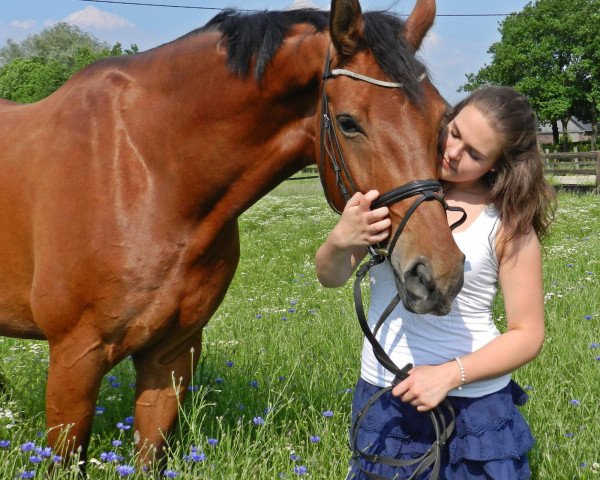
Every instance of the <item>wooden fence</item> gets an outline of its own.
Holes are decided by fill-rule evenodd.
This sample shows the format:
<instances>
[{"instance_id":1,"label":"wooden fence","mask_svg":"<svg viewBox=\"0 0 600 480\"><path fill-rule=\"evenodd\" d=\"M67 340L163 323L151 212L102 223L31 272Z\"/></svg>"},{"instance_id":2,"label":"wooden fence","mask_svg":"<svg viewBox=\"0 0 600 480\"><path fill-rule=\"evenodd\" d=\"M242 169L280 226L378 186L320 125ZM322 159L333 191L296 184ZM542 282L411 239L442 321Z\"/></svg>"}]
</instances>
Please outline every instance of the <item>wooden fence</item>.
<instances>
[{"instance_id":1,"label":"wooden fence","mask_svg":"<svg viewBox=\"0 0 600 480\"><path fill-rule=\"evenodd\" d=\"M577 152L545 153L543 156L545 164L545 174L552 178L552 183L559 187L565 187L579 189L583 190L588 189L595 189L600 192L600 151L595 151L591 152ZM291 180L299 180L313 178L318 178L318 171L316 165L310 165L297 174L288 179Z\"/></svg>"},{"instance_id":2,"label":"wooden fence","mask_svg":"<svg viewBox=\"0 0 600 480\"><path fill-rule=\"evenodd\" d=\"M545 173L552 177L552 182L559 186L591 187L600 188L600 151L595 151L591 152L580 152L548 153L544 154L545 168Z\"/></svg>"}]
</instances>

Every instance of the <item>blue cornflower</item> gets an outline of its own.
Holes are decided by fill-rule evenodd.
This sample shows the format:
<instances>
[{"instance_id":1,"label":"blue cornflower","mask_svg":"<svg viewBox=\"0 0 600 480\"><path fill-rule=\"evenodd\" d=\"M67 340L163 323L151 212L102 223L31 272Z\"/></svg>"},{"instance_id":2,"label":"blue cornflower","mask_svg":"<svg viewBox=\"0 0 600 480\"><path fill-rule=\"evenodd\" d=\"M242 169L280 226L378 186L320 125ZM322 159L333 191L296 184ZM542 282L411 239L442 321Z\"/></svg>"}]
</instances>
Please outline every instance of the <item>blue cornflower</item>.
<instances>
[{"instance_id":1,"label":"blue cornflower","mask_svg":"<svg viewBox=\"0 0 600 480\"><path fill-rule=\"evenodd\" d=\"M294 473L298 475L303 475L307 473L308 471L306 466L301 465L299 466L295 466L294 469Z\"/></svg>"},{"instance_id":2,"label":"blue cornflower","mask_svg":"<svg viewBox=\"0 0 600 480\"><path fill-rule=\"evenodd\" d=\"M48 458L51 456L52 450L50 447L46 447L44 448L40 447L36 447L35 450L36 454L43 458Z\"/></svg>"},{"instance_id":3,"label":"blue cornflower","mask_svg":"<svg viewBox=\"0 0 600 480\"><path fill-rule=\"evenodd\" d=\"M565 437L570 438L571 438L575 435L573 433L569 432L565 434Z\"/></svg>"},{"instance_id":4,"label":"blue cornflower","mask_svg":"<svg viewBox=\"0 0 600 480\"><path fill-rule=\"evenodd\" d=\"M297 304L297 300L294 299L290 301L290 304L293 306Z\"/></svg>"},{"instance_id":5,"label":"blue cornflower","mask_svg":"<svg viewBox=\"0 0 600 480\"><path fill-rule=\"evenodd\" d=\"M34 450L36 446L35 443L31 442L27 442L23 444L22 444L20 448L23 452L33 451Z\"/></svg>"},{"instance_id":6,"label":"blue cornflower","mask_svg":"<svg viewBox=\"0 0 600 480\"><path fill-rule=\"evenodd\" d=\"M113 375L109 375L111 376L107 376L107 381L111 383L117 381L117 377Z\"/></svg>"},{"instance_id":7,"label":"blue cornflower","mask_svg":"<svg viewBox=\"0 0 600 480\"><path fill-rule=\"evenodd\" d=\"M43 459L41 456L37 455L33 455L29 457L29 461L32 463L40 463L44 460Z\"/></svg>"},{"instance_id":8,"label":"blue cornflower","mask_svg":"<svg viewBox=\"0 0 600 480\"><path fill-rule=\"evenodd\" d=\"M290 456L290 460L294 461L295 462L301 460L301 457L298 455L294 453L291 453Z\"/></svg>"},{"instance_id":9,"label":"blue cornflower","mask_svg":"<svg viewBox=\"0 0 600 480\"><path fill-rule=\"evenodd\" d=\"M124 419L124 421L125 423L131 425L134 423L134 418L133 416L129 416Z\"/></svg>"},{"instance_id":10,"label":"blue cornflower","mask_svg":"<svg viewBox=\"0 0 600 480\"><path fill-rule=\"evenodd\" d=\"M169 478L176 478L179 474L178 472L171 470L165 470L163 474L164 477Z\"/></svg>"},{"instance_id":11,"label":"blue cornflower","mask_svg":"<svg viewBox=\"0 0 600 480\"><path fill-rule=\"evenodd\" d=\"M329 418L333 416L334 414L334 412L330 410L326 410L328 411L323 411L322 414L324 417Z\"/></svg>"},{"instance_id":12,"label":"blue cornflower","mask_svg":"<svg viewBox=\"0 0 600 480\"><path fill-rule=\"evenodd\" d=\"M252 388L257 388L258 386L258 382L256 380L252 380L248 382L248 385Z\"/></svg>"},{"instance_id":13,"label":"blue cornflower","mask_svg":"<svg viewBox=\"0 0 600 480\"><path fill-rule=\"evenodd\" d=\"M263 418L259 416L255 417L254 416L253 423L256 425L264 425L265 422Z\"/></svg>"},{"instance_id":14,"label":"blue cornflower","mask_svg":"<svg viewBox=\"0 0 600 480\"><path fill-rule=\"evenodd\" d=\"M587 320L591 320L592 319L592 315L586 315L583 317Z\"/></svg>"},{"instance_id":15,"label":"blue cornflower","mask_svg":"<svg viewBox=\"0 0 600 480\"><path fill-rule=\"evenodd\" d=\"M312 435L309 438L312 443L316 443L320 442L321 439L320 436Z\"/></svg>"},{"instance_id":16,"label":"blue cornflower","mask_svg":"<svg viewBox=\"0 0 600 480\"><path fill-rule=\"evenodd\" d=\"M208 444L212 446L214 446L218 444L219 443L218 439L213 438L209 438L207 441Z\"/></svg>"},{"instance_id":17,"label":"blue cornflower","mask_svg":"<svg viewBox=\"0 0 600 480\"><path fill-rule=\"evenodd\" d=\"M591 343L589 346L590 349L598 349L596 348L600 347L600 344L596 343Z\"/></svg>"},{"instance_id":18,"label":"blue cornflower","mask_svg":"<svg viewBox=\"0 0 600 480\"><path fill-rule=\"evenodd\" d=\"M570 263L566 265L568 268L573 268L574 266L574 264Z\"/></svg>"},{"instance_id":19,"label":"blue cornflower","mask_svg":"<svg viewBox=\"0 0 600 480\"><path fill-rule=\"evenodd\" d=\"M29 478L33 478L35 475L35 470L30 470L32 471L25 471L20 474L20 478L26 479Z\"/></svg>"},{"instance_id":20,"label":"blue cornflower","mask_svg":"<svg viewBox=\"0 0 600 480\"><path fill-rule=\"evenodd\" d=\"M287 316L284 316L280 319L283 321L287 321Z\"/></svg>"},{"instance_id":21,"label":"blue cornflower","mask_svg":"<svg viewBox=\"0 0 600 480\"><path fill-rule=\"evenodd\" d=\"M600 361L600 356L596 356L595 359L598 361Z\"/></svg>"},{"instance_id":22,"label":"blue cornflower","mask_svg":"<svg viewBox=\"0 0 600 480\"><path fill-rule=\"evenodd\" d=\"M205 456L204 452L199 453L194 449L192 449L190 455L188 455L184 456L184 460L188 462L201 462L205 460L206 458L206 454Z\"/></svg>"},{"instance_id":23,"label":"blue cornflower","mask_svg":"<svg viewBox=\"0 0 600 480\"><path fill-rule=\"evenodd\" d=\"M112 462L120 461L124 458L123 457L112 451L108 452L102 452L100 456L101 461Z\"/></svg>"},{"instance_id":24,"label":"blue cornflower","mask_svg":"<svg viewBox=\"0 0 600 480\"><path fill-rule=\"evenodd\" d=\"M219 377L215 378L215 383L220 384L224 383L225 380L223 378Z\"/></svg>"},{"instance_id":25,"label":"blue cornflower","mask_svg":"<svg viewBox=\"0 0 600 480\"><path fill-rule=\"evenodd\" d=\"M135 473L135 467L130 465L120 465L116 467L116 471L120 476L125 477L131 475Z\"/></svg>"},{"instance_id":26,"label":"blue cornflower","mask_svg":"<svg viewBox=\"0 0 600 480\"><path fill-rule=\"evenodd\" d=\"M295 313L296 311L296 309L294 308L289 308L288 311L290 313Z\"/></svg>"},{"instance_id":27,"label":"blue cornflower","mask_svg":"<svg viewBox=\"0 0 600 480\"><path fill-rule=\"evenodd\" d=\"M257 314L256 317L258 319L262 319L262 314Z\"/></svg>"},{"instance_id":28,"label":"blue cornflower","mask_svg":"<svg viewBox=\"0 0 600 480\"><path fill-rule=\"evenodd\" d=\"M101 415L106 412L106 408L102 406L96 406L95 413L97 415Z\"/></svg>"},{"instance_id":29,"label":"blue cornflower","mask_svg":"<svg viewBox=\"0 0 600 480\"><path fill-rule=\"evenodd\" d=\"M579 406L581 402L580 401L576 399L571 399L569 403L572 405L577 406Z\"/></svg>"},{"instance_id":30,"label":"blue cornflower","mask_svg":"<svg viewBox=\"0 0 600 480\"><path fill-rule=\"evenodd\" d=\"M284 376L279 376L278 379L280 381L284 381L286 377Z\"/></svg>"},{"instance_id":31,"label":"blue cornflower","mask_svg":"<svg viewBox=\"0 0 600 480\"><path fill-rule=\"evenodd\" d=\"M62 460L62 456L58 455L54 455L52 458L52 462L56 463L60 463Z\"/></svg>"},{"instance_id":32,"label":"blue cornflower","mask_svg":"<svg viewBox=\"0 0 600 480\"><path fill-rule=\"evenodd\" d=\"M193 392L195 392L199 390L199 387L194 385L190 385L189 387L188 385L188 391Z\"/></svg>"},{"instance_id":33,"label":"blue cornflower","mask_svg":"<svg viewBox=\"0 0 600 480\"><path fill-rule=\"evenodd\" d=\"M131 426L129 425L127 425L122 422L118 422L116 425L116 426L118 429L123 431L131 429Z\"/></svg>"},{"instance_id":34,"label":"blue cornflower","mask_svg":"<svg viewBox=\"0 0 600 480\"><path fill-rule=\"evenodd\" d=\"M10 446L11 442L10 440L0 440L0 448L8 448Z\"/></svg>"},{"instance_id":35,"label":"blue cornflower","mask_svg":"<svg viewBox=\"0 0 600 480\"><path fill-rule=\"evenodd\" d=\"M122 441L117 439L116 439L111 442L112 446L117 447L118 447L122 445Z\"/></svg>"},{"instance_id":36,"label":"blue cornflower","mask_svg":"<svg viewBox=\"0 0 600 480\"><path fill-rule=\"evenodd\" d=\"M232 367L234 364L234 362L229 360L229 361L226 362L226 364L228 367Z\"/></svg>"}]
</instances>

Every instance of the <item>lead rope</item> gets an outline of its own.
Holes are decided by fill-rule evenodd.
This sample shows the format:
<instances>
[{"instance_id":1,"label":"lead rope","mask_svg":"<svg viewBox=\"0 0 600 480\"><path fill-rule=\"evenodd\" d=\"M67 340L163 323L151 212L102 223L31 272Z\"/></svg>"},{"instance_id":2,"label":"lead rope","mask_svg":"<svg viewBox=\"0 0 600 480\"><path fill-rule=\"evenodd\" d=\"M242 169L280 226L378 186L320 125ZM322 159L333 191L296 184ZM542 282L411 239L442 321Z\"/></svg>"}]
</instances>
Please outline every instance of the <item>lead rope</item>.
<instances>
[{"instance_id":1,"label":"lead rope","mask_svg":"<svg viewBox=\"0 0 600 480\"><path fill-rule=\"evenodd\" d=\"M354 284L354 299L356 312L360 327L373 349L373 353L380 364L395 376L391 386L383 388L370 398L357 415L351 427L350 444L353 460L361 456L371 463L380 463L393 467L407 467L418 465L407 480L413 480L423 473L431 466L430 480L437 480L441 469L442 451L455 427L455 411L447 399L428 413L434 430L436 439L428 450L420 457L410 460L402 460L369 453L357 447L357 434L367 413L379 398L391 391L398 383L409 377L408 371L412 370L412 364L408 364L401 369L393 362L376 338L378 331L400 301L400 295L396 294L381 315L372 332L369 327L362 300L361 284L370 269L386 260L386 256L375 253L380 250L369 247L370 258L358 269ZM447 210L463 212L463 216L450 227L454 229L466 221L466 213L459 207L449 207L441 194L437 196L434 188L442 188L438 181L417 181L395 190L392 195L382 196L375 201L372 208L377 208L420 193L420 197L414 201L398 227L387 252L388 258L411 215L423 201L438 200ZM359 465L358 468L369 478L376 480L389 480L385 477L367 471ZM441 406L446 410L450 418L448 424Z\"/></svg>"},{"instance_id":2,"label":"lead rope","mask_svg":"<svg viewBox=\"0 0 600 480\"><path fill-rule=\"evenodd\" d=\"M437 480L441 466L441 451L454 429L455 415L451 404L446 400L442 403L450 413L451 420L448 424L439 406L430 412L430 416L437 439L423 456L415 460L405 461L370 454L359 449L356 444L356 435L365 415L374 403L383 395L389 391L400 381L408 377L408 371L412 368L410 364L401 369L396 366L377 341L375 336L385 320L399 302L400 296L396 295L379 320L373 332L369 329L364 310L360 288L360 283L371 267L385 261L386 256L390 255L403 229L411 215L423 201L438 200L446 210L462 211L463 217L450 228L456 227L465 221L467 215L461 208L448 206L441 191L442 185L437 180L416 180L381 195L373 204L372 208L392 204L407 198L421 194L406 213L387 249L379 246L369 247L371 258L358 271L354 286L355 304L359 323L366 337L373 347L376 358L387 369L395 375L393 385L383 389L371 398L358 415L351 428L351 447L354 459L361 455L371 462L379 462L392 466L408 466L420 463L408 480L412 480L432 465L430 480ZM326 199L333 210L339 213L326 187L325 176L325 156L329 158L334 172L336 184L344 201L347 202L353 194L359 190L356 186L345 162L332 120L325 88L326 80L342 75L383 87L390 88L402 88L403 84L376 79L344 69L329 70L329 49L326 56L323 78L322 101L322 112L320 156L318 165L322 184ZM372 480L389 480L384 477L368 472L359 467ZM421 81L427 76L424 72L417 80Z\"/></svg>"}]
</instances>

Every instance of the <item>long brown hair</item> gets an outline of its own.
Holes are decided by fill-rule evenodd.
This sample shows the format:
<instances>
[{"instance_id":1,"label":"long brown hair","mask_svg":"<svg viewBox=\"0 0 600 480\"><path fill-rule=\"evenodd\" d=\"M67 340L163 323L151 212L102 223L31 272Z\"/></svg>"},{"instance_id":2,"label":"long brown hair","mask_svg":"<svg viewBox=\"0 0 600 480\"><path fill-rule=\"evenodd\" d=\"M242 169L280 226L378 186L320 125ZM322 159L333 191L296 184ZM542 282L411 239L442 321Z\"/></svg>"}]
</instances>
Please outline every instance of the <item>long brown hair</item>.
<instances>
[{"instance_id":1,"label":"long brown hair","mask_svg":"<svg viewBox=\"0 0 600 480\"><path fill-rule=\"evenodd\" d=\"M537 138L537 124L535 114L527 98L510 87L486 86L473 92L453 108L447 121L452 120L465 106L471 105L479 110L502 141L503 148L500 157L485 178L489 185L488 201L497 207L502 221L505 242L529 232L533 229L540 239L545 236L553 219L556 208L556 199L554 190L545 179L543 161L541 151Z\"/></svg>"}]
</instances>

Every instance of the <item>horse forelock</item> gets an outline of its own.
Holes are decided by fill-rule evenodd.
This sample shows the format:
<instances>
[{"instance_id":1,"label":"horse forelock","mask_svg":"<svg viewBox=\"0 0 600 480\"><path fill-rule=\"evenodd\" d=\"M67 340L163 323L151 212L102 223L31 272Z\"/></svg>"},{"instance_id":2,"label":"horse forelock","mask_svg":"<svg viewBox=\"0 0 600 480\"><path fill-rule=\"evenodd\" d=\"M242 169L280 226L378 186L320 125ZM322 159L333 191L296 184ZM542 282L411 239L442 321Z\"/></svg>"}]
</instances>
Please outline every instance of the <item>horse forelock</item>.
<instances>
[{"instance_id":1,"label":"horse forelock","mask_svg":"<svg viewBox=\"0 0 600 480\"><path fill-rule=\"evenodd\" d=\"M227 55L229 68L245 78L250 72L252 62L255 58L254 77L259 81L263 76L268 65L281 46L286 35L294 25L309 24L319 33L327 30L329 23L329 12L313 9L300 9L284 11L266 11L247 13L232 9L227 9L217 15L204 26L187 35L218 31L227 42ZM364 16L365 26L364 31L365 47L371 51L380 67L389 78L404 84L405 90L411 99L417 100L421 92L421 85L418 79L426 69L415 56L414 52L402 35L404 23L400 18L390 12L366 12Z\"/></svg>"},{"instance_id":2,"label":"horse forelock","mask_svg":"<svg viewBox=\"0 0 600 480\"><path fill-rule=\"evenodd\" d=\"M422 94L422 84L419 78L426 72L426 68L415 56L413 49L407 42L402 34L404 27L404 23L399 17L387 12L365 12L364 17L365 25L364 34L367 44L380 67L386 75L395 81L403 84L403 88L411 100L417 101Z\"/></svg>"}]
</instances>

